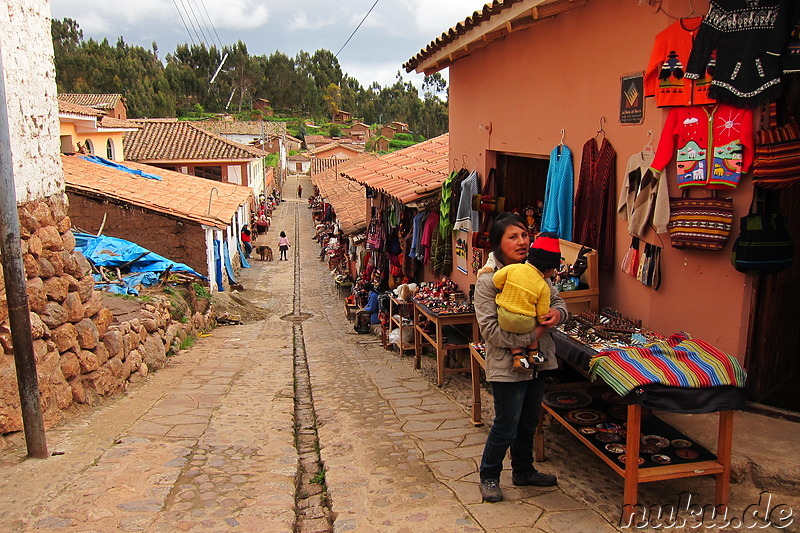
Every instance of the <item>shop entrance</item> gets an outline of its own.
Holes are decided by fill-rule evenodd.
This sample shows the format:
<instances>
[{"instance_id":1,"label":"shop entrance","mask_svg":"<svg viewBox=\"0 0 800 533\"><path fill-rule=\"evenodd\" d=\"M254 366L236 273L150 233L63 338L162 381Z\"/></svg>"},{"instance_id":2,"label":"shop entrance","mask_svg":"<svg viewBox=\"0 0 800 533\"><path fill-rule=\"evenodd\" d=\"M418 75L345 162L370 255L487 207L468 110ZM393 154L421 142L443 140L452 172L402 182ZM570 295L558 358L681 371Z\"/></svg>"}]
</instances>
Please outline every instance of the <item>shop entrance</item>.
<instances>
[{"instance_id":1,"label":"shop entrance","mask_svg":"<svg viewBox=\"0 0 800 533\"><path fill-rule=\"evenodd\" d=\"M515 210L524 215L524 211L527 206L536 207L538 203L544 201L546 181L549 164L549 158L545 156L524 156L502 153L498 153L496 163L498 182L498 194L506 195L505 211Z\"/></svg>"},{"instance_id":2,"label":"shop entrance","mask_svg":"<svg viewBox=\"0 0 800 533\"><path fill-rule=\"evenodd\" d=\"M800 184L772 192L779 197L780 208L786 219L794 242L795 254L793 265L788 269L777 274L758 276L756 303L753 310L750 349L746 364L748 375L748 398L752 401L768 406L796 412L800 422L800 395L796 392L800 379L800 322L797 318L800 287ZM793 105L792 115L800 119L800 76L793 76L786 81L783 105Z\"/></svg>"}]
</instances>

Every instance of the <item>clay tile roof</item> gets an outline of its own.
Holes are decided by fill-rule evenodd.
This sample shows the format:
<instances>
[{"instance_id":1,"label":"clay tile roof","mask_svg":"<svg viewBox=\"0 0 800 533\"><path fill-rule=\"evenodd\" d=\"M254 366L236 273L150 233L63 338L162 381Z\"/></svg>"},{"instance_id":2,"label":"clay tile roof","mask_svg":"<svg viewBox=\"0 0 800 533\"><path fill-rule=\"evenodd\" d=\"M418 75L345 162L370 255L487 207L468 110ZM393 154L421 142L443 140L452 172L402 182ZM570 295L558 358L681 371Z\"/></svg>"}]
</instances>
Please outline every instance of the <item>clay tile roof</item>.
<instances>
[{"instance_id":1,"label":"clay tile roof","mask_svg":"<svg viewBox=\"0 0 800 533\"><path fill-rule=\"evenodd\" d=\"M158 180L129 173L86 160L76 155L62 155L62 160L67 191L92 197L109 199L113 202L120 202L189 221L219 228L224 228L229 225L238 208L249 201L253 193L251 188L234 184L214 181L129 161L122 163L126 167L157 175L163 179ZM217 189L218 194L212 194L212 189Z\"/></svg>"},{"instance_id":2,"label":"clay tile roof","mask_svg":"<svg viewBox=\"0 0 800 533\"><path fill-rule=\"evenodd\" d=\"M112 128L116 129L127 128L139 129L139 127L134 121L114 118L113 117L103 116L100 120L99 126L103 128Z\"/></svg>"},{"instance_id":3,"label":"clay tile roof","mask_svg":"<svg viewBox=\"0 0 800 533\"><path fill-rule=\"evenodd\" d=\"M61 99L59 94L58 105L59 113L68 114L79 115L93 117L99 117L103 115L103 112L99 111L98 109L69 102Z\"/></svg>"},{"instance_id":4,"label":"clay tile roof","mask_svg":"<svg viewBox=\"0 0 800 533\"><path fill-rule=\"evenodd\" d=\"M270 136L283 135L286 130L286 123L282 122L258 121L219 121L209 120L193 123L199 127L216 135L239 135Z\"/></svg>"},{"instance_id":5,"label":"clay tile roof","mask_svg":"<svg viewBox=\"0 0 800 533\"><path fill-rule=\"evenodd\" d=\"M299 153L301 154L296 154L292 155L287 158L288 161L310 161L310 158L305 154Z\"/></svg>"},{"instance_id":6,"label":"clay tile roof","mask_svg":"<svg viewBox=\"0 0 800 533\"><path fill-rule=\"evenodd\" d=\"M333 206L338 221L344 235L350 235L365 231L367 227L366 202L366 193L365 186L347 179L341 175L355 166L368 163L377 159L375 155L367 153L363 153L339 164L337 168L331 168L312 176L312 181L319 190L321 195Z\"/></svg>"},{"instance_id":7,"label":"clay tile roof","mask_svg":"<svg viewBox=\"0 0 800 533\"><path fill-rule=\"evenodd\" d=\"M322 135L305 135L304 140L305 144L317 144L321 143L330 142L330 139Z\"/></svg>"},{"instance_id":8,"label":"clay tile roof","mask_svg":"<svg viewBox=\"0 0 800 533\"><path fill-rule=\"evenodd\" d=\"M332 150L336 148L341 148L357 153L363 152L363 147L357 147L351 143L335 142L331 142L326 144L319 146L309 151L309 155L314 156L320 153Z\"/></svg>"},{"instance_id":9,"label":"clay tile roof","mask_svg":"<svg viewBox=\"0 0 800 533\"><path fill-rule=\"evenodd\" d=\"M343 173L350 179L379 190L405 204L430 196L440 189L449 172L449 132L429 140L391 153L371 161L355 165Z\"/></svg>"},{"instance_id":10,"label":"clay tile roof","mask_svg":"<svg viewBox=\"0 0 800 533\"><path fill-rule=\"evenodd\" d=\"M443 33L403 65L407 72L414 70L431 74L447 67L455 61L484 47L512 32L527 28L536 23L568 10L585 5L588 0L493 0L464 20Z\"/></svg>"},{"instance_id":11,"label":"clay tile roof","mask_svg":"<svg viewBox=\"0 0 800 533\"><path fill-rule=\"evenodd\" d=\"M265 151L220 137L201 128L190 122L182 121L157 119L139 120L133 120L141 130L127 133L124 137L124 146L127 159L135 161L174 161L197 160L251 160L267 156Z\"/></svg>"},{"instance_id":12,"label":"clay tile roof","mask_svg":"<svg viewBox=\"0 0 800 533\"><path fill-rule=\"evenodd\" d=\"M113 93L109 94L92 94L70 93L59 93L57 99L74 104L100 109L115 109L118 103L123 99L122 95Z\"/></svg>"}]
</instances>

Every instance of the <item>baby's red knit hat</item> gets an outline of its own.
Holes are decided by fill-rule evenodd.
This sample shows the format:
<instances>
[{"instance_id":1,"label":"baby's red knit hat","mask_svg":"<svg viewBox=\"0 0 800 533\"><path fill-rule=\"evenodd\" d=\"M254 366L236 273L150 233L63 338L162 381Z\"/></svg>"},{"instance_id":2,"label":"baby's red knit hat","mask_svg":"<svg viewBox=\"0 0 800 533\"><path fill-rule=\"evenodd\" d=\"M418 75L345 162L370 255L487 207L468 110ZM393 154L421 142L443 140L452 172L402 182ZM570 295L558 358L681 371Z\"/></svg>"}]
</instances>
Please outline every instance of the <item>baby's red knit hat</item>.
<instances>
[{"instance_id":1,"label":"baby's red knit hat","mask_svg":"<svg viewBox=\"0 0 800 533\"><path fill-rule=\"evenodd\" d=\"M544 232L539 234L531 245L526 260L541 271L549 270L560 266L561 258L560 244L557 234L550 232Z\"/></svg>"}]
</instances>

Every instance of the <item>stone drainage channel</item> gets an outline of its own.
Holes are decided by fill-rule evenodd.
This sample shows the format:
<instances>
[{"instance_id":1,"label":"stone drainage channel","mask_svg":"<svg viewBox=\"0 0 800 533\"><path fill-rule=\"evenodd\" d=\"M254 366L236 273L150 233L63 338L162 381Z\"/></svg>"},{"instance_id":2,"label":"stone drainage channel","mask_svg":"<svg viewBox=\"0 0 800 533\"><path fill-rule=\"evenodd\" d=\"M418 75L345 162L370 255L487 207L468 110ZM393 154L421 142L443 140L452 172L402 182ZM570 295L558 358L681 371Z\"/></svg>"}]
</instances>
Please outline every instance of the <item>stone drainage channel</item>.
<instances>
[{"instance_id":1,"label":"stone drainage channel","mask_svg":"<svg viewBox=\"0 0 800 533\"><path fill-rule=\"evenodd\" d=\"M319 451L319 444L314 406L303 333L302 322L313 315L306 313L300 313L300 298L299 237L299 212L295 205L295 223L293 255L294 271L293 310L291 315L285 315L283 319L293 322L294 390L294 416L295 442L299 457L299 467L297 484L295 494L295 533L328 533L333 531L333 515L327 495L325 480L325 470Z\"/></svg>"}]
</instances>

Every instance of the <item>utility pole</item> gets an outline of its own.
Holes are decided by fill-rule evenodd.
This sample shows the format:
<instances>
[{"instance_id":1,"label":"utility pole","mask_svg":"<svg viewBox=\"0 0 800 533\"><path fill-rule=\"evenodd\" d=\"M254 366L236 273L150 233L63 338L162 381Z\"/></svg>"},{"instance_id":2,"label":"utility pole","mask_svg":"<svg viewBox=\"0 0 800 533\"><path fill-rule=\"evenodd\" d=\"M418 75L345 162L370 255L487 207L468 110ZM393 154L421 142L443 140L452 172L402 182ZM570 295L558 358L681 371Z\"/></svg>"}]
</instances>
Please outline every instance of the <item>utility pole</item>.
<instances>
[{"instance_id":1,"label":"utility pole","mask_svg":"<svg viewBox=\"0 0 800 533\"><path fill-rule=\"evenodd\" d=\"M44 458L48 456L35 360L26 287L26 277L23 266L17 205L13 168L4 71L2 57L0 53L0 247L9 317L25 438L29 457Z\"/></svg>"}]
</instances>

